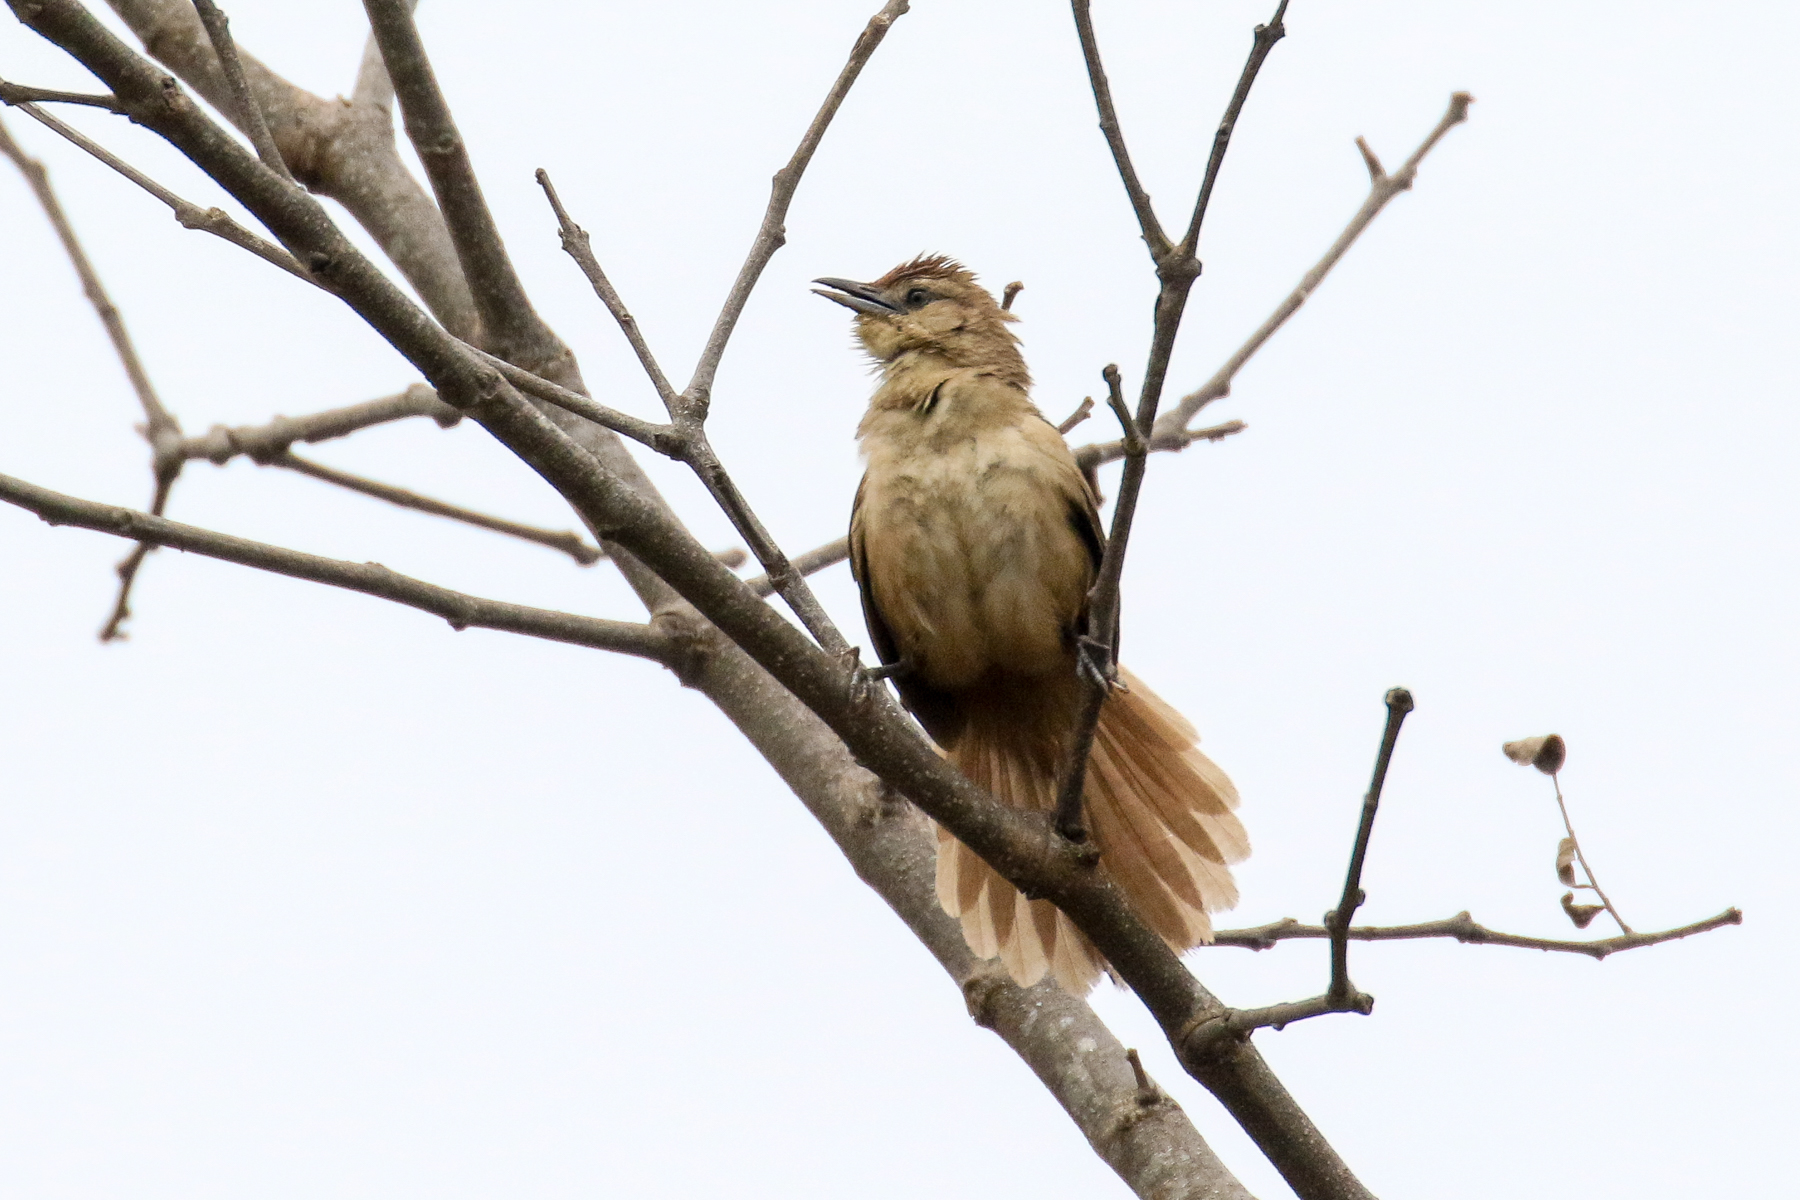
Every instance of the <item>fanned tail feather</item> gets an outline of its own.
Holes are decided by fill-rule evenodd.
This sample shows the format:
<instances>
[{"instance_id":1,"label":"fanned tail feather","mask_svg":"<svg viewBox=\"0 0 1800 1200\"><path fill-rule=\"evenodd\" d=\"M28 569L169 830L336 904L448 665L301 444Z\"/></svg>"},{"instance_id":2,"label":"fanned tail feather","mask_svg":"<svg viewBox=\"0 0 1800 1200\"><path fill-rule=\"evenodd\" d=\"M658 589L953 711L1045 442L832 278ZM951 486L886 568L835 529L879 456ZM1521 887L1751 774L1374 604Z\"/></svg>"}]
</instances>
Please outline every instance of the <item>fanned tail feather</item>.
<instances>
[{"instance_id":1,"label":"fanned tail feather","mask_svg":"<svg viewBox=\"0 0 1800 1200\"><path fill-rule=\"evenodd\" d=\"M1194 728L1131 674L1120 669L1121 687L1104 704L1088 769L1085 802L1086 822L1100 852L1101 864L1153 931L1179 953L1212 940L1211 913L1235 906L1238 892L1228 867L1249 855L1248 837L1235 814L1238 795L1227 776L1198 749ZM940 828L936 894L945 911L958 918L973 954L999 958L1014 981L1028 987L1049 974L1070 993L1082 996L1110 967L1085 936L1048 900L1028 900L968 848ZM1012 693L1008 703L971 705L969 721L948 757L965 775L1010 807L1049 813L1054 807L1056 773L1070 722L1068 697L1043 690Z\"/></svg>"}]
</instances>

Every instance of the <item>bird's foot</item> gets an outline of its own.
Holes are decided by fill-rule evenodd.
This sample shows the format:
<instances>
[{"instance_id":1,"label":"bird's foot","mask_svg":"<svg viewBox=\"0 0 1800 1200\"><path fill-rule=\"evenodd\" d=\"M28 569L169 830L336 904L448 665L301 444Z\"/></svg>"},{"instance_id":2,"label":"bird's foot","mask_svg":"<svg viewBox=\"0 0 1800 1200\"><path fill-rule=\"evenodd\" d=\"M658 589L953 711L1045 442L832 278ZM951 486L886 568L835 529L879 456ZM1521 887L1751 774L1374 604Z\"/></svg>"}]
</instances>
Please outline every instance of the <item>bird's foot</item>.
<instances>
[{"instance_id":1,"label":"bird's foot","mask_svg":"<svg viewBox=\"0 0 1800 1200\"><path fill-rule=\"evenodd\" d=\"M1077 638L1077 671L1092 684L1109 692L1122 687L1118 679L1117 668L1110 645L1086 635Z\"/></svg>"}]
</instances>

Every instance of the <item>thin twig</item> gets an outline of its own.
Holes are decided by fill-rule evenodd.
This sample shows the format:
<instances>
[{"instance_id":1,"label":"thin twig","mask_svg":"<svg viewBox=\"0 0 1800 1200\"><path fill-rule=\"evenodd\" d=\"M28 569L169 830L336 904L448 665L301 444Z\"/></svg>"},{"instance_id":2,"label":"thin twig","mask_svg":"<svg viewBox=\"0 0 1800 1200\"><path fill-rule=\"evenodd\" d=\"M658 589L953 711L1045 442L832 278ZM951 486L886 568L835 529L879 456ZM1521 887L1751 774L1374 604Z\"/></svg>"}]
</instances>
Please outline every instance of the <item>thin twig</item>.
<instances>
[{"instance_id":1,"label":"thin twig","mask_svg":"<svg viewBox=\"0 0 1800 1200\"><path fill-rule=\"evenodd\" d=\"M145 415L145 424L139 429L150 446L153 481L152 513L163 514L172 488L184 464L181 426L159 399L126 328L120 312L107 293L63 209L42 163L26 155L4 124L0 122L0 153L11 159L22 171L56 232L80 280L84 292L106 330ZM117 567L119 587L112 610L99 635L102 642L118 639L129 612L130 592L138 572L152 547L146 543L135 548Z\"/></svg>"},{"instance_id":2,"label":"thin twig","mask_svg":"<svg viewBox=\"0 0 1800 1200\"><path fill-rule=\"evenodd\" d=\"M315 278L287 251L247 230L219 208L202 208L180 197L123 161L76 130L32 104L19 104L19 109L96 158L169 206L178 222L185 228L209 233L250 252L310 284L321 286Z\"/></svg>"},{"instance_id":3,"label":"thin twig","mask_svg":"<svg viewBox=\"0 0 1800 1200\"><path fill-rule=\"evenodd\" d=\"M1327 994L1296 1002L1288 1002L1255 1009L1228 1009L1207 1015L1183 1034L1182 1044L1187 1055L1203 1059L1216 1052L1218 1047L1229 1042L1241 1042L1257 1029L1272 1027L1278 1031L1295 1022L1319 1016L1349 1012L1367 1015L1373 1011L1374 998L1365 993L1353 992L1342 998Z\"/></svg>"},{"instance_id":4,"label":"thin twig","mask_svg":"<svg viewBox=\"0 0 1800 1200\"><path fill-rule=\"evenodd\" d=\"M1081 842L1086 839L1082 809L1087 764L1095 738L1100 712L1116 678L1119 584L1125 541L1134 512L1138 490L1122 488L1113 521L1113 532L1106 545L1090 594L1087 632L1077 645L1078 661L1084 664L1082 701L1061 773L1055 819L1056 829L1069 841ZM1108 404L1120 422L1124 435L1127 479L1141 477L1148 448L1135 419L1126 406L1120 390L1120 375L1116 364L1109 364L1102 372L1108 387Z\"/></svg>"},{"instance_id":5,"label":"thin twig","mask_svg":"<svg viewBox=\"0 0 1800 1200\"><path fill-rule=\"evenodd\" d=\"M649 422L618 411L515 365L502 358L465 343L466 348L498 372L506 381L526 394L554 405L640 443L660 454L681 459L686 438L673 426Z\"/></svg>"},{"instance_id":6,"label":"thin twig","mask_svg":"<svg viewBox=\"0 0 1800 1200\"><path fill-rule=\"evenodd\" d=\"M122 112L116 97L109 94L78 93L20 85L0 79L0 103L11 106L29 103L67 103L100 108L116 114Z\"/></svg>"},{"instance_id":7,"label":"thin twig","mask_svg":"<svg viewBox=\"0 0 1800 1200\"><path fill-rule=\"evenodd\" d=\"M295 418L277 416L261 426L214 427L205 434L184 439L180 450L187 460L205 459L220 466L241 455L260 463L271 463L297 442L316 444L388 422L416 417L430 417L442 428L451 428L463 418L459 411L440 400L430 386L417 382L396 395Z\"/></svg>"},{"instance_id":8,"label":"thin twig","mask_svg":"<svg viewBox=\"0 0 1800 1200\"><path fill-rule=\"evenodd\" d=\"M27 156L4 124L0 122L0 152L13 161L23 173L56 232L80 280L84 294L99 315L146 417L146 435L154 450L161 452L171 435L179 442L180 430L174 418L161 403L130 338L119 311L109 298L63 209L42 163Z\"/></svg>"},{"instance_id":9,"label":"thin twig","mask_svg":"<svg viewBox=\"0 0 1800 1200\"><path fill-rule=\"evenodd\" d=\"M1580 863L1590 886L1625 935L1631 935L1634 931L1624 920L1605 892L1601 889L1581 847L1580 842L1573 829L1563 795L1560 788L1559 772L1551 775L1558 805L1569 839L1573 846L1576 857Z\"/></svg>"},{"instance_id":10,"label":"thin twig","mask_svg":"<svg viewBox=\"0 0 1800 1200\"><path fill-rule=\"evenodd\" d=\"M807 576L848 559L849 555L848 538L840 538L790 559L790 565L800 575ZM775 589L767 574L746 579L746 583L757 595L765 597L773 593Z\"/></svg>"},{"instance_id":11,"label":"thin twig","mask_svg":"<svg viewBox=\"0 0 1800 1200\"><path fill-rule=\"evenodd\" d=\"M785 217L800 180L845 96L895 21L909 11L909 0L888 0L860 32L847 60L788 163L773 176L770 199L751 248L726 298L682 399L695 419L703 419L710 401L710 391L723 353L752 291L771 257L786 242Z\"/></svg>"},{"instance_id":12,"label":"thin twig","mask_svg":"<svg viewBox=\"0 0 1800 1200\"><path fill-rule=\"evenodd\" d=\"M767 580L826 653L836 656L848 655L852 649L797 570L748 503L714 453L702 427L693 426L683 457L748 544L751 553L763 568Z\"/></svg>"},{"instance_id":13,"label":"thin twig","mask_svg":"<svg viewBox=\"0 0 1800 1200\"><path fill-rule=\"evenodd\" d=\"M177 549L270 572L368 594L439 615L457 629L487 628L663 661L673 653L667 638L649 625L587 617L470 596L405 576L376 563L355 563L326 558L187 525L124 508L71 497L0 474L0 500L33 512L52 525L74 525L115 536Z\"/></svg>"},{"instance_id":14,"label":"thin twig","mask_svg":"<svg viewBox=\"0 0 1800 1200\"><path fill-rule=\"evenodd\" d=\"M677 415L679 400L646 342L635 318L629 312L592 251L591 239L586 230L574 222L562 203L546 170L540 168L534 173L557 218L562 246L587 277L596 294L617 322L672 419Z\"/></svg>"},{"instance_id":15,"label":"thin twig","mask_svg":"<svg viewBox=\"0 0 1800 1200\"><path fill-rule=\"evenodd\" d=\"M1576 954L1602 960L1614 953L1681 939L1728 925L1742 924L1743 913L1734 907L1712 917L1665 931L1624 934L1609 938L1586 941L1546 939L1491 930L1473 921L1467 910L1451 918L1402 926L1352 926L1345 934L1352 941L1452 939L1462 943L1513 947ZM1330 939L1335 932L1322 925L1305 925L1290 917L1258 927L1216 931L1211 945L1262 951L1288 939Z\"/></svg>"},{"instance_id":16,"label":"thin twig","mask_svg":"<svg viewBox=\"0 0 1800 1200\"><path fill-rule=\"evenodd\" d=\"M553 548L568 555L581 565L591 565L604 557L603 552L572 531L554 531L491 516L300 458L288 452L271 460L271 464L403 507L461 522Z\"/></svg>"},{"instance_id":17,"label":"thin twig","mask_svg":"<svg viewBox=\"0 0 1800 1200\"><path fill-rule=\"evenodd\" d=\"M1156 434L1148 441L1149 452L1179 452L1198 442L1217 442L1244 431L1248 426L1244 421L1236 419L1216 425L1195 429ZM1122 438L1108 442L1088 444L1072 451L1078 465L1086 472L1125 457L1125 443Z\"/></svg>"},{"instance_id":18,"label":"thin twig","mask_svg":"<svg viewBox=\"0 0 1800 1200\"><path fill-rule=\"evenodd\" d=\"M1233 378L1270 337L1297 312L1345 253L1392 198L1410 188L1420 162L1450 128L1466 120L1471 97L1461 92L1454 94L1443 118L1397 173L1389 177L1360 138L1357 142L1371 171L1371 189L1365 201L1328 250L1245 343L1236 350L1204 385L1187 395L1159 419L1154 430L1157 438L1179 434L1203 407L1230 394Z\"/></svg>"},{"instance_id":19,"label":"thin twig","mask_svg":"<svg viewBox=\"0 0 1800 1200\"><path fill-rule=\"evenodd\" d=\"M151 551L158 547L151 541L140 541L128 555L116 565L115 572L119 581L114 605L98 635L98 640L104 643L125 639L124 625L131 615L130 600L137 575ZM155 481L151 515L159 517L164 513L175 476L158 474Z\"/></svg>"},{"instance_id":20,"label":"thin twig","mask_svg":"<svg viewBox=\"0 0 1800 1200\"><path fill-rule=\"evenodd\" d=\"M1099 117L1099 124L1153 259L1162 259L1172 248L1157 219L1149 197L1142 185L1132 164L1119 122L1093 29L1088 0L1072 0L1073 15Z\"/></svg>"},{"instance_id":21,"label":"thin twig","mask_svg":"<svg viewBox=\"0 0 1800 1200\"><path fill-rule=\"evenodd\" d=\"M1186 231L1181 244L1190 253L1196 252L1201 228L1228 145L1250 90L1268 54L1286 33L1282 20L1289 0L1281 0L1269 23L1255 27L1252 51L1242 70L1236 89L1216 131L1204 178Z\"/></svg>"},{"instance_id":22,"label":"thin twig","mask_svg":"<svg viewBox=\"0 0 1800 1200\"><path fill-rule=\"evenodd\" d=\"M290 185L296 182L270 132L264 115L249 88L235 43L230 32L228 17L210 0L191 0L208 35L234 102L239 111L239 124L247 133L262 162Z\"/></svg>"},{"instance_id":23,"label":"thin twig","mask_svg":"<svg viewBox=\"0 0 1800 1200\"><path fill-rule=\"evenodd\" d=\"M1384 696L1387 717L1370 787L1364 798L1359 824L1339 904L1326 916L1325 925L1332 933L1331 978L1326 997L1334 1003L1350 1003L1357 994L1349 981L1347 966L1347 932L1351 918L1366 898L1360 880L1385 779L1403 721L1415 706L1410 692L1403 688L1392 688Z\"/></svg>"},{"instance_id":24,"label":"thin twig","mask_svg":"<svg viewBox=\"0 0 1800 1200\"><path fill-rule=\"evenodd\" d=\"M1093 397L1089 396L1084 398L1077 408L1057 426L1058 432L1065 436L1091 416L1094 406Z\"/></svg>"}]
</instances>

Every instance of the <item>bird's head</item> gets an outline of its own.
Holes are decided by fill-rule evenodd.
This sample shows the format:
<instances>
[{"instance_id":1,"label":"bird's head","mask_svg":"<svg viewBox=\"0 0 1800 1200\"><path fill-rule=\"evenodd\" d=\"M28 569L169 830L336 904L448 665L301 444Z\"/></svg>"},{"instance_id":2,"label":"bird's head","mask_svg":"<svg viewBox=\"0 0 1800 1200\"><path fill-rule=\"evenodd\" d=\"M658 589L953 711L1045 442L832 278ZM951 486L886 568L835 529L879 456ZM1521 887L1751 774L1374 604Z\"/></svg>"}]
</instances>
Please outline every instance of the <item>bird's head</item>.
<instances>
[{"instance_id":1,"label":"bird's head","mask_svg":"<svg viewBox=\"0 0 1800 1200\"><path fill-rule=\"evenodd\" d=\"M855 334L871 356L890 369L906 356L943 359L950 365L1024 372L1017 339L1006 326L1017 318L1005 311L964 266L942 255L921 255L868 284L829 276L814 281L825 286L813 291L855 311Z\"/></svg>"}]
</instances>

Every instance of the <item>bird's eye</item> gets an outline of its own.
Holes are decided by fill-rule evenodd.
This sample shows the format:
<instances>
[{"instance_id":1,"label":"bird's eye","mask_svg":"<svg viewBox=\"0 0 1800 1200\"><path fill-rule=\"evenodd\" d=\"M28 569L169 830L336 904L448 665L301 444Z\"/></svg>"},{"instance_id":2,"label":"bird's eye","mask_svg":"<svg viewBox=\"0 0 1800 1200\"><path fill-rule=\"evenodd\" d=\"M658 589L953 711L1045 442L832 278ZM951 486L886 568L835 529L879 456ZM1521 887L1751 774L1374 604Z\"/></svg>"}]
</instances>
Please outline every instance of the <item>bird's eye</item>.
<instances>
[{"instance_id":1,"label":"bird's eye","mask_svg":"<svg viewBox=\"0 0 1800 1200\"><path fill-rule=\"evenodd\" d=\"M914 288L907 293L905 300L907 307L914 308L923 306L933 298L924 288Z\"/></svg>"}]
</instances>

